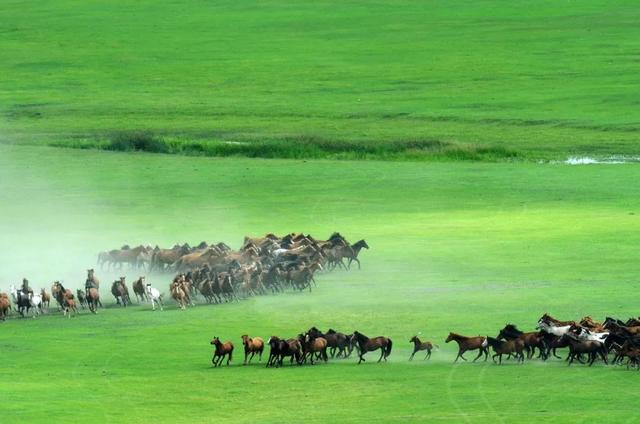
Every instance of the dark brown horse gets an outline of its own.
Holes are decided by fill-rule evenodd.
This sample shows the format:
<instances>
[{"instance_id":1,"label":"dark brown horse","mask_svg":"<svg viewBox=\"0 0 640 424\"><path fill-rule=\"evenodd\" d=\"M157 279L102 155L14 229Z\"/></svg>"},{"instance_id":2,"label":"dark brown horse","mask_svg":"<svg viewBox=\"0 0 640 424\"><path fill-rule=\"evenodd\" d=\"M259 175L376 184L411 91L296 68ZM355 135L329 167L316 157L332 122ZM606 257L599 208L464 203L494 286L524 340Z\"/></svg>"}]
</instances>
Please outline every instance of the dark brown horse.
<instances>
[{"instance_id":1,"label":"dark brown horse","mask_svg":"<svg viewBox=\"0 0 640 424\"><path fill-rule=\"evenodd\" d=\"M409 359L410 361L413 360L414 355L419 351L428 351L424 359L429 359L431 355L434 345L429 341L422 342L417 336L413 336L409 342L414 344L414 349Z\"/></svg>"},{"instance_id":2,"label":"dark brown horse","mask_svg":"<svg viewBox=\"0 0 640 424\"><path fill-rule=\"evenodd\" d=\"M251 338L247 335L243 335L241 336L244 347L245 355L244 361L244 365L250 362L256 353L259 354L259 361L261 361L262 354L264 349L264 344L263 339L259 337ZM249 353L251 355L248 359Z\"/></svg>"},{"instance_id":3,"label":"dark brown horse","mask_svg":"<svg viewBox=\"0 0 640 424\"><path fill-rule=\"evenodd\" d=\"M120 277L120 279L113 282L111 289L112 294L115 298L118 304L120 304L125 307L131 303L129 295L128 289L125 283L125 277Z\"/></svg>"},{"instance_id":4,"label":"dark brown horse","mask_svg":"<svg viewBox=\"0 0 640 424\"><path fill-rule=\"evenodd\" d=\"M145 289L145 278L146 277L142 276L134 282L133 281L132 288L135 296L138 303L143 302L147 300L147 297Z\"/></svg>"},{"instance_id":5,"label":"dark brown horse","mask_svg":"<svg viewBox=\"0 0 640 424\"><path fill-rule=\"evenodd\" d=\"M485 356L485 362L488 358L489 351L488 349L488 345L485 337L480 336L470 337L463 336L455 333L450 332L445 342L448 343L453 340L458 344L459 348L458 354L454 362L455 363L460 358L466 361L463 355L466 351L479 350L479 355L472 361L474 362L484 354Z\"/></svg>"},{"instance_id":6,"label":"dark brown horse","mask_svg":"<svg viewBox=\"0 0 640 424\"><path fill-rule=\"evenodd\" d=\"M570 351L569 356L569 361L568 365L571 365L576 358L581 363L580 355L587 354L589 359L589 366L592 366L597 356L601 357L605 364L607 364L607 354L604 343L596 341L589 341L577 340L569 333L568 333L560 337L568 342Z\"/></svg>"},{"instance_id":7,"label":"dark brown horse","mask_svg":"<svg viewBox=\"0 0 640 424\"><path fill-rule=\"evenodd\" d=\"M392 350L392 340L386 337L380 336L373 338L369 338L363 334L357 331L354 331L353 335L359 347L359 359L358 364L364 361L366 361L363 356L368 352L374 351L381 348L381 355L378 362L380 362L384 359L386 361Z\"/></svg>"},{"instance_id":8,"label":"dark brown horse","mask_svg":"<svg viewBox=\"0 0 640 424\"><path fill-rule=\"evenodd\" d=\"M215 346L214 357L213 355L212 362L213 366L216 367L220 366L226 355L227 357L227 366L232 359L232 355L234 347L231 341L221 342L218 337L214 337L210 344Z\"/></svg>"},{"instance_id":9,"label":"dark brown horse","mask_svg":"<svg viewBox=\"0 0 640 424\"><path fill-rule=\"evenodd\" d=\"M331 358L335 358L337 350L337 357L341 356L346 357L349 346L349 337L344 334L331 329L328 330L327 333L323 333L315 327L313 327L307 332L314 337L322 337L327 340L327 345Z\"/></svg>"},{"instance_id":10,"label":"dark brown horse","mask_svg":"<svg viewBox=\"0 0 640 424\"><path fill-rule=\"evenodd\" d=\"M524 362L524 356L523 352L524 348L524 342L518 338L510 340L500 340L490 337L486 337L487 344L492 347L495 353L492 358L495 363L496 357L500 358L498 364L501 364L503 354L507 354L509 355L514 354L518 362Z\"/></svg>"},{"instance_id":11,"label":"dark brown horse","mask_svg":"<svg viewBox=\"0 0 640 424\"><path fill-rule=\"evenodd\" d=\"M287 340L283 340L275 336L271 336L268 341L270 348L270 355L266 366L268 367L273 366L278 367L283 365L283 359L286 357L291 357L291 364L295 358L295 360L300 366L302 363L303 353L302 346L297 338Z\"/></svg>"},{"instance_id":12,"label":"dark brown horse","mask_svg":"<svg viewBox=\"0 0 640 424\"><path fill-rule=\"evenodd\" d=\"M524 344L524 348L527 353L527 358L531 359L533 356L537 347L539 350L539 358L546 359L546 347L544 339L544 333L538 332L529 332L525 333L521 331L513 324L507 324L499 333L496 338L499 340L503 339L510 340L518 339L522 340Z\"/></svg>"}]
</instances>

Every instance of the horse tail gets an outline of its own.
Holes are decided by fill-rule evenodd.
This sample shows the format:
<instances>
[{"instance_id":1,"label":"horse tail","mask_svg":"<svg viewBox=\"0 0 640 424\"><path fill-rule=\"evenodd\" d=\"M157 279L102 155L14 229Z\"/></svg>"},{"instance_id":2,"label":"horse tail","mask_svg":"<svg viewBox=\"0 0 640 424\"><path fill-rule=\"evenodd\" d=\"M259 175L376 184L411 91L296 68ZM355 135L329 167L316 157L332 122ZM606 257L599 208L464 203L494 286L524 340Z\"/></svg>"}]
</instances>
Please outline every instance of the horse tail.
<instances>
[{"instance_id":1,"label":"horse tail","mask_svg":"<svg viewBox=\"0 0 640 424\"><path fill-rule=\"evenodd\" d=\"M232 361L233 347L229 352L228 362L231 361Z\"/></svg>"},{"instance_id":2,"label":"horse tail","mask_svg":"<svg viewBox=\"0 0 640 424\"><path fill-rule=\"evenodd\" d=\"M435 350L439 350L440 349L438 345L433 345L434 349Z\"/></svg>"},{"instance_id":3,"label":"horse tail","mask_svg":"<svg viewBox=\"0 0 640 424\"><path fill-rule=\"evenodd\" d=\"M385 358L389 356L391 354L392 346L393 344L391 339L389 337L388 342L385 352Z\"/></svg>"}]
</instances>

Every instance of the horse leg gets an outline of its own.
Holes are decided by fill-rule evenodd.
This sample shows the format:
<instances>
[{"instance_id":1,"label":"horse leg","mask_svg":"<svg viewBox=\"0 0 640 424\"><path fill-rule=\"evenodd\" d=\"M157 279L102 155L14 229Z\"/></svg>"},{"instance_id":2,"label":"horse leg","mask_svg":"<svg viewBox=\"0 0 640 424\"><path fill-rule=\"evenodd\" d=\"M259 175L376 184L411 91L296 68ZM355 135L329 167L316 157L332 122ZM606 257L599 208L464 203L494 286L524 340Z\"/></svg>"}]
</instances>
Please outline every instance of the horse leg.
<instances>
[{"instance_id":1,"label":"horse leg","mask_svg":"<svg viewBox=\"0 0 640 424\"><path fill-rule=\"evenodd\" d=\"M427 350L427 353L424 359L423 360L429 359L431 355L431 350Z\"/></svg>"},{"instance_id":2,"label":"horse leg","mask_svg":"<svg viewBox=\"0 0 640 424\"><path fill-rule=\"evenodd\" d=\"M381 351L381 355L378 361L376 362L380 363L382 360L384 356L385 350L383 347L380 347Z\"/></svg>"},{"instance_id":3,"label":"horse leg","mask_svg":"<svg viewBox=\"0 0 640 424\"><path fill-rule=\"evenodd\" d=\"M473 362L477 362L475 361L480 358L484 353L485 355L485 353L484 349L481 348L479 353L475 359L474 358ZM485 358L485 362L488 356L488 354Z\"/></svg>"}]
</instances>

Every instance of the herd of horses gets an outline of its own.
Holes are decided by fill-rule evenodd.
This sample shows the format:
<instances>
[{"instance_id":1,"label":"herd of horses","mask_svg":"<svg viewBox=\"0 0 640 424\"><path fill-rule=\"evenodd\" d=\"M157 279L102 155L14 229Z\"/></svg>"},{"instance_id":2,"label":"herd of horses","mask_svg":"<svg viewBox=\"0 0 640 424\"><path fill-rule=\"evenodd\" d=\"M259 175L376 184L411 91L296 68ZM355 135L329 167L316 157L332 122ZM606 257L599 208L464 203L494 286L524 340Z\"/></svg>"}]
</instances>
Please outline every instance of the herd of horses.
<instances>
[{"instance_id":1,"label":"herd of horses","mask_svg":"<svg viewBox=\"0 0 640 424\"><path fill-rule=\"evenodd\" d=\"M567 349L566 360L570 366L574 361L591 366L597 359L607 364L626 364L627 369L632 368L640 371L640 318L631 318L625 321L607 316L603 322L598 322L587 316L579 320L561 321L545 313L537 322L536 331L524 332L518 329L516 325L508 324L494 337L486 336L465 336L450 332L445 342L455 341L458 345L458 353L454 362L460 359L466 360L463 355L469 351L479 351L474 361L484 356L485 362L489 355L489 347L493 350L492 360L501 365L503 356L514 359L522 364L526 358L531 360L537 352L537 358L545 361L552 357L563 359L558 354L558 349Z\"/></svg>"},{"instance_id":2,"label":"herd of horses","mask_svg":"<svg viewBox=\"0 0 640 424\"><path fill-rule=\"evenodd\" d=\"M239 250L233 250L223 242L210 244L204 241L194 247L187 244L177 244L170 248L165 248L140 245L132 248L126 244L120 248L99 253L97 262L100 269L122 269L126 265L131 269L142 269L147 271L186 272L206 266L211 269L225 272L229 266L244 266L258 263L267 268L277 264L287 265L292 262L306 261L327 264L331 269L337 266L348 269L354 261L360 267L358 255L362 248L370 248L364 239L352 244L337 232L325 240L316 239L309 234L295 233L278 236L270 233L262 237L245 237Z\"/></svg>"},{"instance_id":3,"label":"herd of horses","mask_svg":"<svg viewBox=\"0 0 640 424\"><path fill-rule=\"evenodd\" d=\"M288 288L302 291L316 284L314 276L317 271L339 268L348 270L355 261L360 269L359 252L370 248L364 239L352 244L336 231L326 240L317 239L308 234L293 233L280 237L270 234L260 237L245 237L242 247L234 251L224 243L210 244L203 242L192 248L188 244L176 245L170 249L153 248L149 246L127 247L98 254L98 264L104 268L122 268L125 263L131 268L160 272L178 271L169 286L169 294L181 309L185 309L200 296L208 303L223 303L261 294L284 292ZM84 292L81 288L74 293L59 281L53 283L50 294L43 288L39 294L23 293L12 286L11 293L17 312L22 316L31 312L34 316L48 311L51 296L57 301L59 310L70 317L82 308L95 313L102 304L99 291L100 283L93 269L89 269ZM141 276L130 286L137 302L150 302L153 309L164 307L163 294ZM133 303L124 276L111 283L110 291L117 304L125 307ZM0 293L0 319L4 320L11 310L11 302L8 295Z\"/></svg>"},{"instance_id":4,"label":"herd of horses","mask_svg":"<svg viewBox=\"0 0 640 424\"><path fill-rule=\"evenodd\" d=\"M450 332L444 343L457 342L458 350L454 363L460 359L467 361L463 354L472 351L478 352L473 362L483 357L486 361L493 350L492 361L501 366L503 359L512 359L519 363L524 363L525 359L531 359L537 354L537 358L545 361L552 357L563 359L558 354L558 349L567 349L566 362L570 365L577 362L591 366L597 359L607 364L626 365L627 369L634 368L640 371L640 318L631 318L625 321L608 317L601 323L587 316L578 321L560 321L545 313L538 321L535 332L523 332L513 324L506 324L495 336L466 336ZM272 335L265 344L262 338L242 335L245 357L244 366L257 354L261 360L266 344L271 348L266 367L281 367L288 358L290 363L301 365L307 363L313 364L317 360L327 362L330 353L332 358L349 358L353 351L357 352L358 364L365 361L364 354L380 349L379 362L386 361L391 352L393 344L390 338L381 336L370 338L357 331L347 335L330 329L325 333L314 327L288 340ZM222 342L216 337L210 343L215 346L212 362L215 368L221 365L226 355L228 366L235 346L231 341ZM415 335L408 341L414 345L409 360L413 360L416 353L426 351L425 360L430 358L433 350L439 348L430 341L422 341Z\"/></svg>"}]
</instances>

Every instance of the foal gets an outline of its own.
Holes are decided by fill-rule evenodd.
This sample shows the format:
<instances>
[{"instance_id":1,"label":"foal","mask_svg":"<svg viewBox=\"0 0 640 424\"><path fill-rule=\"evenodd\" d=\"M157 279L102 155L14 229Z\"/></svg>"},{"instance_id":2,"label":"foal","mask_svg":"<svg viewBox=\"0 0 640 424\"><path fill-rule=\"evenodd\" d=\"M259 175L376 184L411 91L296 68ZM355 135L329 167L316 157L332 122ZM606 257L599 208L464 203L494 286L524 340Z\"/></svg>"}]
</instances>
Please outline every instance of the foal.
<instances>
[{"instance_id":1,"label":"foal","mask_svg":"<svg viewBox=\"0 0 640 424\"><path fill-rule=\"evenodd\" d=\"M421 342L417 336L414 336L408 341L414 343L414 350L409 359L410 361L413 360L414 355L419 351L426 350L427 354L424 359L429 359L431 355L431 352L434 346L430 341Z\"/></svg>"},{"instance_id":2,"label":"foal","mask_svg":"<svg viewBox=\"0 0 640 424\"><path fill-rule=\"evenodd\" d=\"M227 362L227 366L232 359L232 355L234 348L233 344L229 341L223 342L225 343L220 342L219 338L215 337L210 343L211 345L215 345L215 350L214 355L212 359L213 366L216 367L220 366L226 355L228 355Z\"/></svg>"},{"instance_id":3,"label":"foal","mask_svg":"<svg viewBox=\"0 0 640 424\"><path fill-rule=\"evenodd\" d=\"M454 362L457 362L458 358L462 358L465 362L467 360L462 356L466 351L475 350L479 350L479 355L472 361L474 362L478 359L484 354L485 356L485 362L488 358L489 351L488 349L488 345L485 337L480 336L470 337L463 336L455 333L450 332L445 342L448 343L453 340L458 343L459 349L458 354Z\"/></svg>"}]
</instances>

